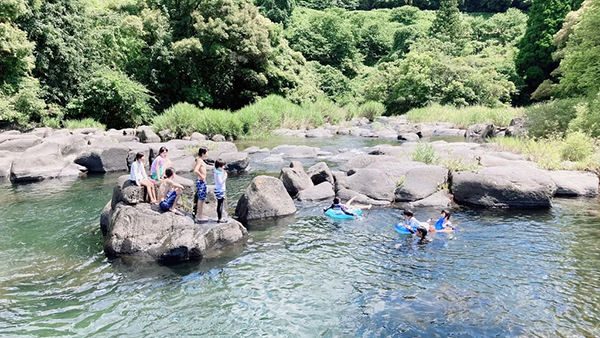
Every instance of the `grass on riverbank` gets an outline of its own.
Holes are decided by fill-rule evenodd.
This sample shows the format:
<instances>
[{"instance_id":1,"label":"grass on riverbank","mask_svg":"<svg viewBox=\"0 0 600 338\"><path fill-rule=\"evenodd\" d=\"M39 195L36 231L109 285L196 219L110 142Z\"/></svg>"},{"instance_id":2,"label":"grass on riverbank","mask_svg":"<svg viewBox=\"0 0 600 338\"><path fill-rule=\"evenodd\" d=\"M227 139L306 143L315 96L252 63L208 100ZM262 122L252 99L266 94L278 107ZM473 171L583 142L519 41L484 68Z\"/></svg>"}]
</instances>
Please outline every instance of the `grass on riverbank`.
<instances>
[{"instance_id":1,"label":"grass on riverbank","mask_svg":"<svg viewBox=\"0 0 600 338\"><path fill-rule=\"evenodd\" d=\"M452 106L442 106L438 104L434 104L426 107L411 110L406 114L406 118L411 122L417 123L424 122L450 122L455 124L459 128L465 128L472 124L487 123L492 123L497 126L508 126L510 122L513 118L521 117L525 114L525 110L521 108L492 108L480 106L473 106L461 108L457 108Z\"/></svg>"},{"instance_id":2,"label":"grass on riverbank","mask_svg":"<svg viewBox=\"0 0 600 338\"><path fill-rule=\"evenodd\" d=\"M600 154L597 153L598 147L595 140L583 133L579 132L570 132L565 138L553 137L544 139L516 138L505 137L503 138L496 138L490 141L494 145L497 150L506 151L522 154L529 160L537 163L539 168L550 170L585 170L600 173Z\"/></svg>"},{"instance_id":3,"label":"grass on riverbank","mask_svg":"<svg viewBox=\"0 0 600 338\"><path fill-rule=\"evenodd\" d=\"M280 96L270 95L235 112L225 110L207 109L201 109L189 103L180 103L173 106L160 115L154 118L153 125L155 131L169 129L178 137L190 136L195 131L209 136L221 134L227 137L238 138L246 138L267 137L271 131L279 128L300 129L315 128L327 123L337 124L351 118L364 116L371 120L382 115L385 109L381 104L374 102L367 102L352 110L340 107L335 103L323 97L318 98L315 102L309 102L298 105Z\"/></svg>"}]
</instances>

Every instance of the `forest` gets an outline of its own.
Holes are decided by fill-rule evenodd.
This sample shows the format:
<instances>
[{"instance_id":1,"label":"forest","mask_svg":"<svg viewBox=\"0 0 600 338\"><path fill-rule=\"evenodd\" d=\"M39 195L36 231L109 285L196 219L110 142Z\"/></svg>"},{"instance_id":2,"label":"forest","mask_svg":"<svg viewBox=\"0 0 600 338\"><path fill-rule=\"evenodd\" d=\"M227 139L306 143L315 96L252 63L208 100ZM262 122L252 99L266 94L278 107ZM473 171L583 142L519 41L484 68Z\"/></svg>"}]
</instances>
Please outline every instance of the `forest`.
<instances>
[{"instance_id":1,"label":"forest","mask_svg":"<svg viewBox=\"0 0 600 338\"><path fill-rule=\"evenodd\" d=\"M447 106L452 109L468 107L497 108L525 107L532 137L564 136L576 130L594 138L600 136L600 1L557 0L411 0L108 0L0 0L0 129L28 129L36 126L71 127L95 125L114 129L152 123L157 128L170 128L183 135L190 130L238 137L281 127L317 126L326 122L336 123L355 116L397 115L429 107Z\"/></svg>"}]
</instances>

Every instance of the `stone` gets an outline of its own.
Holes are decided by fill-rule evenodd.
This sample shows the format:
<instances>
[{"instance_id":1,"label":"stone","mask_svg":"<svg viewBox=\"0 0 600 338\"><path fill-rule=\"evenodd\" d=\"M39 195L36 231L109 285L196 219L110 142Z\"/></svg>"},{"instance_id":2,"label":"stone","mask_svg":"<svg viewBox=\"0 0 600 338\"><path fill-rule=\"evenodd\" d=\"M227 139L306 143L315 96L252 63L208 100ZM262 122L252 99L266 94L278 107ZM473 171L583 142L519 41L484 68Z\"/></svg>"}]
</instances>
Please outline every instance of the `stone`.
<instances>
[{"instance_id":1,"label":"stone","mask_svg":"<svg viewBox=\"0 0 600 338\"><path fill-rule=\"evenodd\" d=\"M418 142L420 139L419 135L415 133L403 133L397 135L397 140L401 141L410 142Z\"/></svg>"},{"instance_id":2,"label":"stone","mask_svg":"<svg viewBox=\"0 0 600 338\"><path fill-rule=\"evenodd\" d=\"M150 148L144 144L140 143L133 143L131 144L127 143L122 145L128 147L129 151L127 157L127 166L129 171L132 164L136 159L137 154L140 153L144 154L145 157L144 166L148 175L150 175L149 171L151 164L152 160Z\"/></svg>"},{"instance_id":3,"label":"stone","mask_svg":"<svg viewBox=\"0 0 600 338\"><path fill-rule=\"evenodd\" d=\"M159 137L160 137L163 142L167 142L167 141L175 139L176 137L175 133L173 133L170 129L166 129L158 132Z\"/></svg>"},{"instance_id":4,"label":"stone","mask_svg":"<svg viewBox=\"0 0 600 338\"><path fill-rule=\"evenodd\" d=\"M297 197L299 201L318 201L322 200L331 199L335 197L335 193L333 189L333 185L329 182L323 182L319 184L307 189L303 190L298 193Z\"/></svg>"},{"instance_id":5,"label":"stone","mask_svg":"<svg viewBox=\"0 0 600 338\"><path fill-rule=\"evenodd\" d=\"M178 172L182 173L194 171L193 170L195 163L195 157L186 150L176 149L178 148L173 148L173 150L169 150L168 157L167 157L171 162L171 167L175 168Z\"/></svg>"},{"instance_id":6,"label":"stone","mask_svg":"<svg viewBox=\"0 0 600 338\"><path fill-rule=\"evenodd\" d=\"M42 138L32 135L25 134L5 135L4 134L0 138L0 150L4 150L18 153L23 152L30 148L42 143Z\"/></svg>"},{"instance_id":7,"label":"stone","mask_svg":"<svg viewBox=\"0 0 600 338\"><path fill-rule=\"evenodd\" d=\"M306 138L330 138L333 136L331 131L327 129L324 129L318 128L316 129L308 130L305 135Z\"/></svg>"},{"instance_id":8,"label":"stone","mask_svg":"<svg viewBox=\"0 0 600 338\"><path fill-rule=\"evenodd\" d=\"M123 145L116 143L103 143L95 146L94 148L86 150L79 154L75 160L75 163L85 166L91 172L107 172L124 171L128 170L127 161L129 153L129 148Z\"/></svg>"},{"instance_id":9,"label":"stone","mask_svg":"<svg viewBox=\"0 0 600 338\"><path fill-rule=\"evenodd\" d=\"M462 204L467 204L485 207L538 208L550 208L551 200L556 191L556 185L548 173L542 170L526 167L489 167L481 169L477 172L461 171L453 173L451 190L457 203Z\"/></svg>"},{"instance_id":10,"label":"stone","mask_svg":"<svg viewBox=\"0 0 600 338\"><path fill-rule=\"evenodd\" d=\"M217 142L222 142L226 141L226 140L225 136L224 136L220 134L215 134L211 139L212 141Z\"/></svg>"},{"instance_id":11,"label":"stone","mask_svg":"<svg viewBox=\"0 0 600 338\"><path fill-rule=\"evenodd\" d=\"M16 157L20 156L20 154L15 153L7 151L0 151L0 178L6 177L10 177L10 174L12 167L13 162Z\"/></svg>"},{"instance_id":12,"label":"stone","mask_svg":"<svg viewBox=\"0 0 600 338\"><path fill-rule=\"evenodd\" d=\"M341 201L345 202L355 197L354 202L358 204L368 205L369 204L381 206L389 205L391 203L388 201L384 201L372 199L365 195L352 190L346 189L344 188L337 191L337 195L341 200Z\"/></svg>"},{"instance_id":13,"label":"stone","mask_svg":"<svg viewBox=\"0 0 600 338\"><path fill-rule=\"evenodd\" d=\"M441 190L423 199L418 200L407 203L406 207L410 209L427 208L437 208L442 209L451 207L452 201L448 196L448 192L444 190Z\"/></svg>"},{"instance_id":14,"label":"stone","mask_svg":"<svg viewBox=\"0 0 600 338\"><path fill-rule=\"evenodd\" d=\"M104 250L108 258L128 256L146 257L160 262L177 263L193 260L216 257L227 251L232 250L244 244L249 236L242 224L230 218L226 223L215 223L195 224L190 217L177 215L170 212L161 212L159 208L145 203L131 206L119 202L112 210L105 237ZM187 252L183 255L176 255L177 251Z\"/></svg>"},{"instance_id":15,"label":"stone","mask_svg":"<svg viewBox=\"0 0 600 338\"><path fill-rule=\"evenodd\" d=\"M509 125L506 129L505 134L505 136L510 137L523 137L527 135L528 131L526 126L527 122L527 118L515 118L510 121Z\"/></svg>"},{"instance_id":16,"label":"stone","mask_svg":"<svg viewBox=\"0 0 600 338\"><path fill-rule=\"evenodd\" d=\"M398 138L398 134L396 130L390 129L384 128L386 129L379 130L375 132L376 137L380 138L393 139L395 139L394 140Z\"/></svg>"},{"instance_id":17,"label":"stone","mask_svg":"<svg viewBox=\"0 0 600 338\"><path fill-rule=\"evenodd\" d=\"M295 196L301 191L313 187L313 183L309 176L305 173L302 164L298 161L293 161L288 168L282 168L280 173L279 178L288 192L291 196Z\"/></svg>"},{"instance_id":18,"label":"stone","mask_svg":"<svg viewBox=\"0 0 600 338\"><path fill-rule=\"evenodd\" d=\"M52 128L48 127L42 127L38 128L34 128L30 133L38 137L42 138L51 137L54 132L54 130Z\"/></svg>"},{"instance_id":19,"label":"stone","mask_svg":"<svg viewBox=\"0 0 600 338\"><path fill-rule=\"evenodd\" d=\"M261 162L266 163L283 163L284 161L283 157L281 155L277 154L272 154L261 161Z\"/></svg>"},{"instance_id":20,"label":"stone","mask_svg":"<svg viewBox=\"0 0 600 338\"><path fill-rule=\"evenodd\" d=\"M161 138L155 133L151 127L145 126L141 126L143 127L139 127L137 132L137 136L142 143L159 143L161 142Z\"/></svg>"},{"instance_id":21,"label":"stone","mask_svg":"<svg viewBox=\"0 0 600 338\"><path fill-rule=\"evenodd\" d=\"M395 189L395 197L396 201L414 201L423 199L435 193L440 187L442 185L447 183L449 173L448 169L441 166L425 166L408 170L408 171L404 177L404 181Z\"/></svg>"},{"instance_id":22,"label":"stone","mask_svg":"<svg viewBox=\"0 0 600 338\"><path fill-rule=\"evenodd\" d=\"M42 143L54 143L59 145L61 154L66 157L75 157L80 154L83 150L88 149L88 142L83 135L79 134L73 134L75 135L63 136L53 136L43 139Z\"/></svg>"},{"instance_id":23,"label":"stone","mask_svg":"<svg viewBox=\"0 0 600 338\"><path fill-rule=\"evenodd\" d=\"M83 166L72 163L68 165L59 173L58 178L73 178L85 176L86 171L87 173L87 168L83 167Z\"/></svg>"},{"instance_id":24,"label":"stone","mask_svg":"<svg viewBox=\"0 0 600 338\"><path fill-rule=\"evenodd\" d=\"M594 197L598 195L598 190L599 180L598 176L592 173L579 171L549 171L548 173L557 186L556 196L579 196Z\"/></svg>"},{"instance_id":25,"label":"stone","mask_svg":"<svg viewBox=\"0 0 600 338\"><path fill-rule=\"evenodd\" d=\"M79 128L71 131L71 134L80 134L85 135L98 134L102 134L103 132L101 129L97 128Z\"/></svg>"},{"instance_id":26,"label":"stone","mask_svg":"<svg viewBox=\"0 0 600 338\"><path fill-rule=\"evenodd\" d=\"M239 219L245 222L263 219L292 215L296 213L296 208L294 202L287 192L286 188L280 180L274 177L261 175L254 178L251 183L237 203L235 213Z\"/></svg>"},{"instance_id":27,"label":"stone","mask_svg":"<svg viewBox=\"0 0 600 338\"><path fill-rule=\"evenodd\" d=\"M493 137L495 136L495 125L487 123L482 124L477 124L468 126L465 136L468 139L481 139Z\"/></svg>"},{"instance_id":28,"label":"stone","mask_svg":"<svg viewBox=\"0 0 600 338\"><path fill-rule=\"evenodd\" d=\"M39 144L28 149L20 156L14 159L11 174L11 180L16 181L37 181L46 179L59 177L61 171L70 163L62 157L59 145L54 143Z\"/></svg>"},{"instance_id":29,"label":"stone","mask_svg":"<svg viewBox=\"0 0 600 338\"><path fill-rule=\"evenodd\" d=\"M190 136L190 140L193 141L203 141L207 140L207 137L201 133L195 132Z\"/></svg>"},{"instance_id":30,"label":"stone","mask_svg":"<svg viewBox=\"0 0 600 338\"><path fill-rule=\"evenodd\" d=\"M222 152L219 157L222 160L226 162L225 170L229 172L235 172L240 173L246 171L250 162L250 158L248 153L242 152Z\"/></svg>"},{"instance_id":31,"label":"stone","mask_svg":"<svg viewBox=\"0 0 600 338\"><path fill-rule=\"evenodd\" d=\"M330 184L334 184L334 179L333 175L331 171L325 162L319 162L314 165L308 168L307 174L315 185L325 182L329 182Z\"/></svg>"},{"instance_id":32,"label":"stone","mask_svg":"<svg viewBox=\"0 0 600 338\"><path fill-rule=\"evenodd\" d=\"M392 202L394 199L394 191L396 187L396 182L387 176L383 171L376 169L368 169L366 168L357 170L355 174L346 178L343 184L344 188L363 194L372 199Z\"/></svg>"},{"instance_id":33,"label":"stone","mask_svg":"<svg viewBox=\"0 0 600 338\"><path fill-rule=\"evenodd\" d=\"M434 130L433 135L438 136L456 136L465 137L466 132L467 131L462 129L448 128L440 128Z\"/></svg>"}]
</instances>

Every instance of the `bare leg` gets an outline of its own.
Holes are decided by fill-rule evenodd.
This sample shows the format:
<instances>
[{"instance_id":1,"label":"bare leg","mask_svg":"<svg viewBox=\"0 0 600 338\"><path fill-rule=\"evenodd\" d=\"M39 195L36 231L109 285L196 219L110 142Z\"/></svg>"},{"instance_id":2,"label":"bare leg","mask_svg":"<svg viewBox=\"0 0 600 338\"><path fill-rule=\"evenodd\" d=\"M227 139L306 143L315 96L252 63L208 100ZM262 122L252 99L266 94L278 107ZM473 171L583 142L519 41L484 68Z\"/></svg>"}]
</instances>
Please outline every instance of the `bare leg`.
<instances>
[{"instance_id":1,"label":"bare leg","mask_svg":"<svg viewBox=\"0 0 600 338\"><path fill-rule=\"evenodd\" d=\"M156 198L153 185L149 180L145 179L139 182L142 186L146 187L150 200L150 201L152 204L156 204Z\"/></svg>"},{"instance_id":2,"label":"bare leg","mask_svg":"<svg viewBox=\"0 0 600 338\"><path fill-rule=\"evenodd\" d=\"M168 210L178 215L183 215L181 212L176 209L176 206L181 196L181 189L177 188L174 189L174 190L176 194L176 198L174 202L172 207Z\"/></svg>"},{"instance_id":3,"label":"bare leg","mask_svg":"<svg viewBox=\"0 0 600 338\"><path fill-rule=\"evenodd\" d=\"M203 215L203 208L205 201L206 200L202 200L198 199L197 207L196 220L201 221L205 221L209 219L205 217Z\"/></svg>"}]
</instances>

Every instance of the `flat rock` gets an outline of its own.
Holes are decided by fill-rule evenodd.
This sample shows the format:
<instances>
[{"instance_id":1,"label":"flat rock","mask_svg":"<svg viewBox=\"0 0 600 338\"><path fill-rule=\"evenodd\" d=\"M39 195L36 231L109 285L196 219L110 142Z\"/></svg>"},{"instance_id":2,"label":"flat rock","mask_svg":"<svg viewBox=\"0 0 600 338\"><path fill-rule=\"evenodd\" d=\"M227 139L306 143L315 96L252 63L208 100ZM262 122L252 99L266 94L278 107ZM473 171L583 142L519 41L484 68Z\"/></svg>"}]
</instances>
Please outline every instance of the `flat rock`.
<instances>
[{"instance_id":1,"label":"flat rock","mask_svg":"<svg viewBox=\"0 0 600 338\"><path fill-rule=\"evenodd\" d=\"M41 143L42 142L42 138L32 135L25 134L5 135L3 134L0 140L0 150L15 152L23 152L28 149Z\"/></svg>"},{"instance_id":2,"label":"flat rock","mask_svg":"<svg viewBox=\"0 0 600 338\"><path fill-rule=\"evenodd\" d=\"M468 204L486 207L538 208L547 208L551 206L551 200L556 191L556 185L550 175L545 171L527 167L491 167L482 169L477 172L463 171L455 172L452 176L452 183L451 190L457 203L462 204Z\"/></svg>"},{"instance_id":3,"label":"flat rock","mask_svg":"<svg viewBox=\"0 0 600 338\"><path fill-rule=\"evenodd\" d=\"M556 196L582 196L593 197L598 195L598 190L599 180L598 176L592 173L579 171L549 171L548 173L557 186Z\"/></svg>"},{"instance_id":4,"label":"flat rock","mask_svg":"<svg viewBox=\"0 0 600 338\"><path fill-rule=\"evenodd\" d=\"M333 189L333 185L329 182L323 182L319 184L299 192L297 197L299 201L318 201L322 200L331 199L335 197L335 193Z\"/></svg>"},{"instance_id":5,"label":"flat rock","mask_svg":"<svg viewBox=\"0 0 600 338\"><path fill-rule=\"evenodd\" d=\"M269 176L263 176L261 175L254 178L238 202L235 212L238 218L244 222L292 215L296 213L296 208L294 203L283 184L279 179Z\"/></svg>"},{"instance_id":6,"label":"flat rock","mask_svg":"<svg viewBox=\"0 0 600 338\"><path fill-rule=\"evenodd\" d=\"M61 172L69 163L65 160L60 152L59 144L49 143L38 145L28 149L20 156L14 159L10 177L14 181L36 181L59 177Z\"/></svg>"},{"instance_id":7,"label":"flat rock","mask_svg":"<svg viewBox=\"0 0 600 338\"><path fill-rule=\"evenodd\" d=\"M106 172L125 171L128 169L127 160L129 153L129 148L117 143L105 143L94 146L96 147L84 151L75 159L75 163L85 166L91 172Z\"/></svg>"},{"instance_id":8,"label":"flat rock","mask_svg":"<svg viewBox=\"0 0 600 338\"><path fill-rule=\"evenodd\" d=\"M318 155L318 148L306 146L295 146L295 147L287 151L283 154L283 158L316 158Z\"/></svg>"},{"instance_id":9,"label":"flat rock","mask_svg":"<svg viewBox=\"0 0 600 338\"><path fill-rule=\"evenodd\" d=\"M331 131L327 129L326 129L316 128L318 129L314 129L306 131L305 137L308 138L330 138L333 136Z\"/></svg>"}]
</instances>

